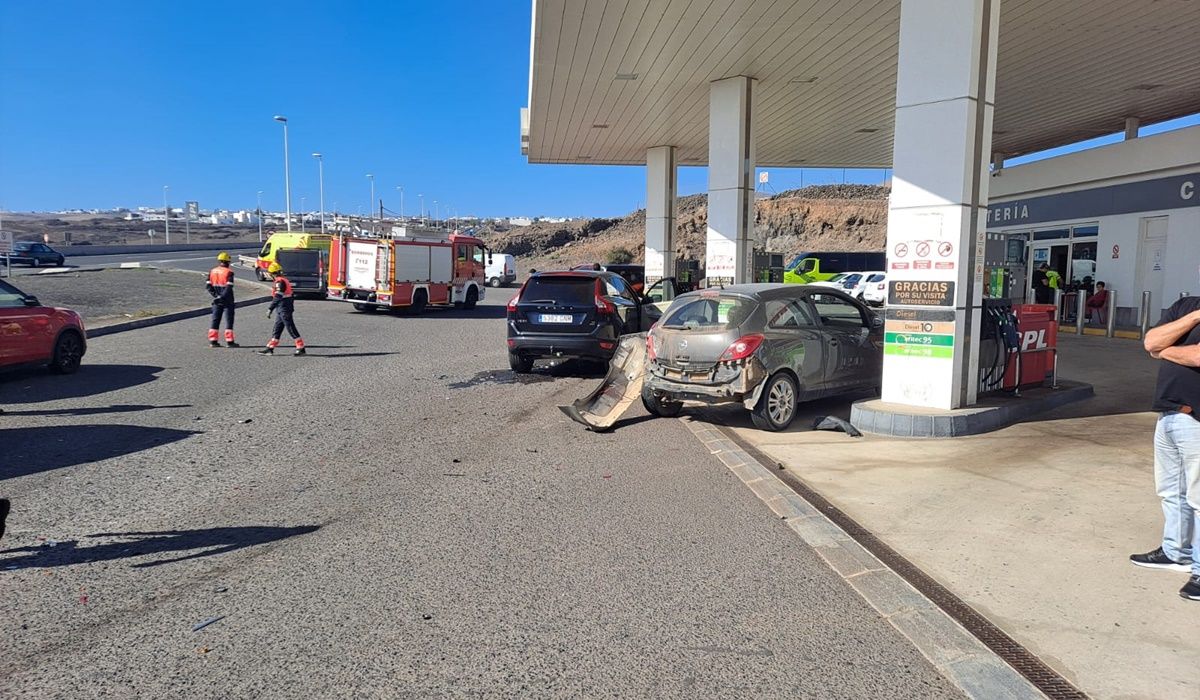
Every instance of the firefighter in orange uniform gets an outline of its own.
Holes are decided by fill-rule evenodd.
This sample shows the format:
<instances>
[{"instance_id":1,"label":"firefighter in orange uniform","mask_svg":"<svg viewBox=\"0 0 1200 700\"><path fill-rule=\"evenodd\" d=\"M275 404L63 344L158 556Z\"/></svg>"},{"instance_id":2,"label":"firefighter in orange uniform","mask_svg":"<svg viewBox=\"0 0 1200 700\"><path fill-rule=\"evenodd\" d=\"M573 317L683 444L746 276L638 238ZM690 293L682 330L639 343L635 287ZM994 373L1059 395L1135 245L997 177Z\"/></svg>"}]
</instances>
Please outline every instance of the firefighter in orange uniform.
<instances>
[{"instance_id":1,"label":"firefighter in orange uniform","mask_svg":"<svg viewBox=\"0 0 1200 700\"><path fill-rule=\"evenodd\" d=\"M235 341L234 328L235 311L234 288L234 273L230 267L231 259L227 252L222 252L217 256L218 266L211 269L206 282L206 289L212 297L212 311L211 324L208 336L211 347L221 347L218 338L222 317L226 319L224 338L229 348L236 348L240 346Z\"/></svg>"},{"instance_id":2,"label":"firefighter in orange uniform","mask_svg":"<svg viewBox=\"0 0 1200 700\"><path fill-rule=\"evenodd\" d=\"M276 262L271 262L267 269L274 279L274 291L272 301L268 310L268 318L277 310L272 336L264 349L260 350L258 354L272 355L274 348L278 346L280 338L285 328L295 341L295 355L300 356L306 354L305 344L293 320L294 306L294 292L292 283L283 275L281 266Z\"/></svg>"}]
</instances>

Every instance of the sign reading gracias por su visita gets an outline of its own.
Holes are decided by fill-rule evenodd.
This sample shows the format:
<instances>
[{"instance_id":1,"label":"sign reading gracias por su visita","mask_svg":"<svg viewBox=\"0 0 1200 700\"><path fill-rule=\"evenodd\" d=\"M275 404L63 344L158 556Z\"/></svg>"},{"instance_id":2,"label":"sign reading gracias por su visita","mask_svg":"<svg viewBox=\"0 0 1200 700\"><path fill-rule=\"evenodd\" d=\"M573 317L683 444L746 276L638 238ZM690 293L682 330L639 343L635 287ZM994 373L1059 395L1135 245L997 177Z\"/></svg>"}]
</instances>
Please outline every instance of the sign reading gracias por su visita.
<instances>
[{"instance_id":1,"label":"sign reading gracias por su visita","mask_svg":"<svg viewBox=\"0 0 1200 700\"><path fill-rule=\"evenodd\" d=\"M955 297L955 281L918 281L900 280L889 282L889 304L896 305L923 306L953 306Z\"/></svg>"}]
</instances>

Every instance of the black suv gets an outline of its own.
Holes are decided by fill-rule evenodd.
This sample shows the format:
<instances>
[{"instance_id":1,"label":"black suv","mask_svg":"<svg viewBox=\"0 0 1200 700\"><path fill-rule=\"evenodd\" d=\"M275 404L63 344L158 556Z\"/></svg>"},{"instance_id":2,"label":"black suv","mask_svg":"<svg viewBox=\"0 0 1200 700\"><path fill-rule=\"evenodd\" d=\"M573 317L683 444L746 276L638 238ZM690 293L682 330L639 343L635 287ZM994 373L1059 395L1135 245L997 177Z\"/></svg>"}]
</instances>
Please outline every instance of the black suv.
<instances>
[{"instance_id":1,"label":"black suv","mask_svg":"<svg viewBox=\"0 0 1200 700\"><path fill-rule=\"evenodd\" d=\"M11 257L12 263L26 263L33 267L45 264L55 266L62 266L66 258L60 253L44 243L25 241L18 241L13 243L13 251Z\"/></svg>"},{"instance_id":2,"label":"black suv","mask_svg":"<svg viewBox=\"0 0 1200 700\"><path fill-rule=\"evenodd\" d=\"M510 366L517 373L529 373L535 360L544 357L584 358L607 362L615 353L619 337L624 334L646 332L662 315L650 297L637 293L623 277L613 272L572 270L534 273L507 306L507 338Z\"/></svg>"}]
</instances>

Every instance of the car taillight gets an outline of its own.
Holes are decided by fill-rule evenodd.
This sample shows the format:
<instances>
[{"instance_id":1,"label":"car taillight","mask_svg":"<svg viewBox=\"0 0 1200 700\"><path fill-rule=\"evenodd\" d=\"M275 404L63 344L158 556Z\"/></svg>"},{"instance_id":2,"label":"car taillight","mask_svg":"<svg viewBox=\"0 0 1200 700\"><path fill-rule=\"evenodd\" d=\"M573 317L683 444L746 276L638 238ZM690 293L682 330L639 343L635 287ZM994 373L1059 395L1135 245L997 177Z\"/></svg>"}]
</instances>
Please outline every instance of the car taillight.
<instances>
[{"instance_id":1,"label":"car taillight","mask_svg":"<svg viewBox=\"0 0 1200 700\"><path fill-rule=\"evenodd\" d=\"M654 341L653 328L650 333L648 333L646 341L646 350L647 358L652 361L658 359L654 345Z\"/></svg>"},{"instance_id":2,"label":"car taillight","mask_svg":"<svg viewBox=\"0 0 1200 700\"><path fill-rule=\"evenodd\" d=\"M509 313L513 313L517 311L517 305L520 299L520 295L519 293L509 301L507 305L507 310Z\"/></svg>"},{"instance_id":3,"label":"car taillight","mask_svg":"<svg viewBox=\"0 0 1200 700\"><path fill-rule=\"evenodd\" d=\"M604 290L602 279L597 278L595 282L595 305L598 312L603 315L611 315L616 313L616 309L614 305L605 298L602 294Z\"/></svg>"},{"instance_id":4,"label":"car taillight","mask_svg":"<svg viewBox=\"0 0 1200 700\"><path fill-rule=\"evenodd\" d=\"M724 352L719 359L720 362L733 362L745 359L754 353L761 345L765 337L760 334L748 334L741 337L729 346Z\"/></svg>"},{"instance_id":5,"label":"car taillight","mask_svg":"<svg viewBox=\"0 0 1200 700\"><path fill-rule=\"evenodd\" d=\"M886 287L886 283L878 283L876 287L877 290L884 290Z\"/></svg>"}]
</instances>

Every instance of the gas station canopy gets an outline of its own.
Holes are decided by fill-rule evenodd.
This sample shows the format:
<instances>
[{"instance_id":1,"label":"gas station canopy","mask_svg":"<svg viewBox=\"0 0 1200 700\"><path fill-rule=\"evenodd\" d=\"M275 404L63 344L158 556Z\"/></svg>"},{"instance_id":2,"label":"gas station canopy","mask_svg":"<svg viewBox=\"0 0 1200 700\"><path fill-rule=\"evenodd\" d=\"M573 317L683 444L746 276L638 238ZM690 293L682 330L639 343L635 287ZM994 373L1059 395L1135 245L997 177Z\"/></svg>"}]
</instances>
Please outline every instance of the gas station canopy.
<instances>
[{"instance_id":1,"label":"gas station canopy","mask_svg":"<svg viewBox=\"0 0 1200 700\"><path fill-rule=\"evenodd\" d=\"M676 145L681 166L708 163L710 82L741 74L758 79L754 116L758 167L890 167L892 163L901 0L735 0L727 3L680 0L535 0L528 111L523 120L523 149L532 163L646 164L647 149L664 144ZM992 151L1010 157L1120 131L1130 116L1145 125L1200 112L1200 2L1193 0L1002 0Z\"/></svg>"}]
</instances>

